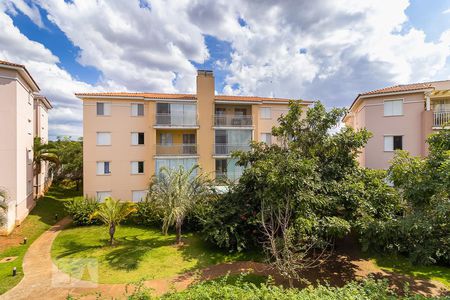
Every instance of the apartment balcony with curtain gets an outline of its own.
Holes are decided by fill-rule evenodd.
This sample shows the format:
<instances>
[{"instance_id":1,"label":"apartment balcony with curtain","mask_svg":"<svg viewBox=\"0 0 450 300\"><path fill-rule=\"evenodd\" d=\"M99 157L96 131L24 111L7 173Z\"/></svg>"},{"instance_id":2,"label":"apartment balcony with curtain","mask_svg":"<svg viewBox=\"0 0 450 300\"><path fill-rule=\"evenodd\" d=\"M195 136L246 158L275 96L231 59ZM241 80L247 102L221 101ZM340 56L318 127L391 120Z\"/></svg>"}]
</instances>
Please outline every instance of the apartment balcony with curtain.
<instances>
[{"instance_id":1,"label":"apartment balcony with curtain","mask_svg":"<svg viewBox=\"0 0 450 300\"><path fill-rule=\"evenodd\" d=\"M215 174L215 179L218 180L224 180L229 179L227 180L235 181L239 179L242 175L243 173L244 172L240 170L235 172L230 172L216 171Z\"/></svg>"},{"instance_id":2,"label":"apartment balcony with curtain","mask_svg":"<svg viewBox=\"0 0 450 300\"><path fill-rule=\"evenodd\" d=\"M237 151L247 151L251 150L249 144L221 144L216 143L214 146L214 155L219 156L229 156L232 152Z\"/></svg>"},{"instance_id":3,"label":"apartment balcony with curtain","mask_svg":"<svg viewBox=\"0 0 450 300\"><path fill-rule=\"evenodd\" d=\"M450 126L450 110L446 111L434 111L433 114L433 127L441 127Z\"/></svg>"},{"instance_id":4,"label":"apartment balcony with curtain","mask_svg":"<svg viewBox=\"0 0 450 300\"><path fill-rule=\"evenodd\" d=\"M156 144L156 155L159 156L193 156L197 155L197 144Z\"/></svg>"},{"instance_id":5,"label":"apartment balcony with curtain","mask_svg":"<svg viewBox=\"0 0 450 300\"><path fill-rule=\"evenodd\" d=\"M223 115L216 115L218 114L214 115L214 126L217 127L252 127L253 123L252 122L252 116L250 115L233 115L229 114Z\"/></svg>"},{"instance_id":6,"label":"apartment balcony with curtain","mask_svg":"<svg viewBox=\"0 0 450 300\"><path fill-rule=\"evenodd\" d=\"M156 119L155 126L160 127L196 127L198 126L196 113L185 113L181 114L171 113L157 113L156 115Z\"/></svg>"}]
</instances>

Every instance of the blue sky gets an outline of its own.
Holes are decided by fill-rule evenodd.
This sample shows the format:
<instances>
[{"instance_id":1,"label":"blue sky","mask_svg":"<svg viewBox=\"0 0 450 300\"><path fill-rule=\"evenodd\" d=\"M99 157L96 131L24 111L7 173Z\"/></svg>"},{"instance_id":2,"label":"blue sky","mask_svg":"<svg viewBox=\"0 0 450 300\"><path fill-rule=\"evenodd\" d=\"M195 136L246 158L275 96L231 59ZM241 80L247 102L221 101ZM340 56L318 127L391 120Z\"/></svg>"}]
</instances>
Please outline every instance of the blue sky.
<instances>
[{"instance_id":1,"label":"blue sky","mask_svg":"<svg viewBox=\"0 0 450 300\"><path fill-rule=\"evenodd\" d=\"M289 0L280 2L262 1L257 5L250 1L198 1L194 3L143 0L127 1L0 0L0 59L26 64L46 95L56 106L50 117L52 136L63 135L77 136L81 134L81 103L72 93L82 91L124 91L195 92L195 69L213 69L216 77L216 89L217 93L320 99L329 107L349 105L357 93L393 84L450 78L450 0L413 0L365 1L349 0L308 2Z\"/></svg>"}]
</instances>

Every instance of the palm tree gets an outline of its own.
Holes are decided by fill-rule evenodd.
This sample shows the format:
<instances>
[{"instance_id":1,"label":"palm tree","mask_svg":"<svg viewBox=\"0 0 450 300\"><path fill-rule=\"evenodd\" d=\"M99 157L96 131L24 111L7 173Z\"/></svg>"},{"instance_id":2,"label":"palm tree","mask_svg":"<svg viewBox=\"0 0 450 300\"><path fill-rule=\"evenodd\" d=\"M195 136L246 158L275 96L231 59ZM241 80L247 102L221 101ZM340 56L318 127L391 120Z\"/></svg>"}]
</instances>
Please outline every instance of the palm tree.
<instances>
[{"instance_id":1,"label":"palm tree","mask_svg":"<svg viewBox=\"0 0 450 300\"><path fill-rule=\"evenodd\" d=\"M169 227L175 225L176 235L176 243L181 244L181 230L185 217L194 206L197 201L211 192L211 181L202 175L196 175L197 165L186 171L182 165L177 169L161 168L159 176L154 176L149 187L149 200L155 202L162 213L163 219L162 231L164 235L167 235Z\"/></svg>"},{"instance_id":2,"label":"palm tree","mask_svg":"<svg viewBox=\"0 0 450 300\"><path fill-rule=\"evenodd\" d=\"M8 207L6 200L7 196L6 191L2 189L0 189L0 227L4 226L5 225L7 220L6 218L6 214Z\"/></svg>"},{"instance_id":3,"label":"palm tree","mask_svg":"<svg viewBox=\"0 0 450 300\"><path fill-rule=\"evenodd\" d=\"M99 208L95 212L91 214L90 219L98 219L102 222L109 227L109 232L110 238L109 243L111 247L113 244L115 231L117 226L130 214L136 211L136 207L134 203L128 202L123 202L107 197L104 202L100 204Z\"/></svg>"},{"instance_id":4,"label":"palm tree","mask_svg":"<svg viewBox=\"0 0 450 300\"><path fill-rule=\"evenodd\" d=\"M39 136L34 138L33 155L33 172L36 179L36 197L37 197L39 190L38 191L39 185L39 176L42 170L42 162L49 162L54 164L58 167L60 162L57 154L57 150L54 145L48 144L44 144Z\"/></svg>"}]
</instances>

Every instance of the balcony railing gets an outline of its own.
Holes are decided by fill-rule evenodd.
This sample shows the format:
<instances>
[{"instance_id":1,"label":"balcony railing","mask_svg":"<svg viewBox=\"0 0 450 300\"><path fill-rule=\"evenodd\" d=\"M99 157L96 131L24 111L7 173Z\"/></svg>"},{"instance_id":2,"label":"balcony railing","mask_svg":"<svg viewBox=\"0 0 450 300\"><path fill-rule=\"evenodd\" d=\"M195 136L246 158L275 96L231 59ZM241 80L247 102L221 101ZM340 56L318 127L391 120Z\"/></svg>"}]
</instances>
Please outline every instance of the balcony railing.
<instances>
[{"instance_id":1,"label":"balcony railing","mask_svg":"<svg viewBox=\"0 0 450 300\"><path fill-rule=\"evenodd\" d=\"M241 116L229 115L214 115L214 126L219 127L247 127L252 126L252 116L250 115Z\"/></svg>"},{"instance_id":2,"label":"balcony railing","mask_svg":"<svg viewBox=\"0 0 450 300\"><path fill-rule=\"evenodd\" d=\"M156 116L156 125L158 126L179 127L188 127L197 126L197 118L196 114L187 114L161 113L157 113Z\"/></svg>"},{"instance_id":3,"label":"balcony railing","mask_svg":"<svg viewBox=\"0 0 450 300\"><path fill-rule=\"evenodd\" d=\"M433 114L433 126L436 127L450 126L450 111L435 111Z\"/></svg>"},{"instance_id":4,"label":"balcony railing","mask_svg":"<svg viewBox=\"0 0 450 300\"><path fill-rule=\"evenodd\" d=\"M156 147L156 155L167 156L183 156L196 155L197 153L197 145L195 144L170 144L166 145L162 144L157 144Z\"/></svg>"},{"instance_id":5,"label":"balcony railing","mask_svg":"<svg viewBox=\"0 0 450 300\"><path fill-rule=\"evenodd\" d=\"M250 150L250 146L247 144L215 144L214 147L215 151L215 155L229 155L234 151L248 151Z\"/></svg>"}]
</instances>

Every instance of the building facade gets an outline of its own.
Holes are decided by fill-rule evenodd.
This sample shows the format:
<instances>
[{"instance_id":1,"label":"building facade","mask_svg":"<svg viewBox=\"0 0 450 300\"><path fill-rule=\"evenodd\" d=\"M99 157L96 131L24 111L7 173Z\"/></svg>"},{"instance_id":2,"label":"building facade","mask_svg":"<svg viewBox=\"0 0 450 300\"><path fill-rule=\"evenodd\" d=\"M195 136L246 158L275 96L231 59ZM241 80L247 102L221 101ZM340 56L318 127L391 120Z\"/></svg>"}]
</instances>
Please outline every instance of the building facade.
<instances>
[{"instance_id":1,"label":"building facade","mask_svg":"<svg viewBox=\"0 0 450 300\"><path fill-rule=\"evenodd\" d=\"M34 198L42 194L45 189L49 179L47 165L43 166L41 175L33 176L33 143L34 137L41 137L45 143L48 139L48 110L52 108L51 104L45 97L38 95L39 87L24 66L7 62L0 61L0 92L2 103L0 110L0 120L1 124L0 135L0 188L6 191L8 207L7 216L7 224L0 229L0 234L8 234L13 230L14 226L20 224L35 204Z\"/></svg>"},{"instance_id":2,"label":"building facade","mask_svg":"<svg viewBox=\"0 0 450 300\"><path fill-rule=\"evenodd\" d=\"M247 150L251 141L259 141L272 142L271 130L280 116L288 111L289 99L215 95L214 77L212 71L198 71L197 80L197 94L118 93L80 93L75 95L83 100L84 194L102 199L108 196L125 200L139 201L145 194L151 177L163 166L173 168L181 165L187 168L197 164L201 167L202 171L214 178L225 177L235 181L242 173L242 168L235 165L235 160L229 155L236 150ZM303 102L305 106L311 102Z\"/></svg>"},{"instance_id":3,"label":"building facade","mask_svg":"<svg viewBox=\"0 0 450 300\"><path fill-rule=\"evenodd\" d=\"M366 168L387 169L397 149L407 150L412 156L425 157L428 153L426 139L432 133L449 125L450 119L450 80L394 86L361 94L357 96L344 119L345 124L356 129L367 128L373 135L359 157L360 164Z\"/></svg>"}]
</instances>

